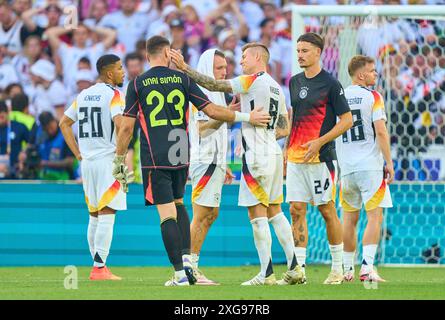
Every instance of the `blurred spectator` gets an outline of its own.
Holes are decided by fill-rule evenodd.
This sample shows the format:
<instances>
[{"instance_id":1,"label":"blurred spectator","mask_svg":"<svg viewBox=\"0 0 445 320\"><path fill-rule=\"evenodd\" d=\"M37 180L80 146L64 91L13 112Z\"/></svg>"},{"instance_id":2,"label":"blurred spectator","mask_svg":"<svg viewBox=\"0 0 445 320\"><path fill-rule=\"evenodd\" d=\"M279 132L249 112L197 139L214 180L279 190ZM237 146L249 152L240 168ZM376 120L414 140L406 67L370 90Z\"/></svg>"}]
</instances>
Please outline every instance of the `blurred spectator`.
<instances>
[{"instance_id":1,"label":"blurred spectator","mask_svg":"<svg viewBox=\"0 0 445 320\"><path fill-rule=\"evenodd\" d=\"M282 82L281 76L282 70L282 64L280 59L281 55L280 47L275 39L275 20L267 18L260 22L261 32L259 41L267 47L269 51L270 55L270 59L269 63L270 69L270 73L277 82L280 83Z\"/></svg>"},{"instance_id":2,"label":"blurred spectator","mask_svg":"<svg viewBox=\"0 0 445 320\"><path fill-rule=\"evenodd\" d=\"M62 14L62 9L56 4L52 4L45 7L32 8L22 13L21 15L24 25L21 30L20 33L21 42L24 43L28 37L33 35L43 39L45 31L50 28L59 26L60 21ZM47 21L45 26L38 25L35 18L37 14L43 14ZM52 55L49 45L48 41L45 37L41 44L42 48L48 55ZM62 35L61 40L67 43L70 43L70 38L66 35Z\"/></svg>"},{"instance_id":3,"label":"blurred spectator","mask_svg":"<svg viewBox=\"0 0 445 320\"><path fill-rule=\"evenodd\" d=\"M10 62L5 61L5 51L0 51L0 90L4 90L10 84L19 82L19 79L15 70L13 66Z\"/></svg>"},{"instance_id":4,"label":"blurred spectator","mask_svg":"<svg viewBox=\"0 0 445 320\"><path fill-rule=\"evenodd\" d=\"M37 148L40 159L40 178L46 180L67 180L71 178L73 170L74 157L64 140L56 120L52 114L48 112L43 112L39 117L39 125L36 130L35 137L32 142Z\"/></svg>"},{"instance_id":5,"label":"blurred spectator","mask_svg":"<svg viewBox=\"0 0 445 320\"><path fill-rule=\"evenodd\" d=\"M24 125L31 132L35 124L35 118L29 114L29 101L28 96L22 93L15 95L11 98L11 111L9 115L10 120L18 122Z\"/></svg>"},{"instance_id":6,"label":"blurred spectator","mask_svg":"<svg viewBox=\"0 0 445 320\"><path fill-rule=\"evenodd\" d=\"M192 5L196 9L199 16L199 17L203 18L210 12L214 10L218 7L218 1L216 0L183 0L181 5L185 6Z\"/></svg>"},{"instance_id":7,"label":"blurred spectator","mask_svg":"<svg viewBox=\"0 0 445 320\"><path fill-rule=\"evenodd\" d=\"M11 83L5 88L3 94L1 95L3 100L9 100L14 96L18 94L23 94L24 92L22 85L19 83Z\"/></svg>"},{"instance_id":8,"label":"blurred spectator","mask_svg":"<svg viewBox=\"0 0 445 320\"><path fill-rule=\"evenodd\" d=\"M227 64L226 75L226 79L232 79L236 77L235 71L237 63L236 63L234 55L231 51L224 51L224 54L226 58Z\"/></svg>"},{"instance_id":9,"label":"blurred spectator","mask_svg":"<svg viewBox=\"0 0 445 320\"><path fill-rule=\"evenodd\" d=\"M91 61L86 57L82 57L79 61L77 67L77 69L78 71L83 70L88 70L92 71L93 69L91 63Z\"/></svg>"},{"instance_id":10,"label":"blurred spectator","mask_svg":"<svg viewBox=\"0 0 445 320\"><path fill-rule=\"evenodd\" d=\"M92 18L96 19L98 17L102 15L97 12L94 11L96 10L100 10L98 11L102 12L103 8L98 8L94 6L99 2L105 2L108 14L117 10L119 5L119 0L105 0L107 1L99 0L100 1L94 0L84 0L82 1L81 2L81 18L88 20L88 18Z\"/></svg>"},{"instance_id":11,"label":"blurred spectator","mask_svg":"<svg viewBox=\"0 0 445 320\"><path fill-rule=\"evenodd\" d=\"M23 25L22 21L15 15L11 7L11 6L7 0L0 0L0 53L4 56L6 61L10 60L14 56L22 50L22 45L20 39L20 31Z\"/></svg>"},{"instance_id":12,"label":"blurred spectator","mask_svg":"<svg viewBox=\"0 0 445 320\"><path fill-rule=\"evenodd\" d=\"M90 4L88 11L87 19L84 20L84 24L91 28L92 28L98 25L102 20L102 18L106 16L109 11L109 2L111 1L103 0L95 0L91 1L86 1L91 3ZM118 1L116 0L116 5Z\"/></svg>"},{"instance_id":13,"label":"blurred spectator","mask_svg":"<svg viewBox=\"0 0 445 320\"><path fill-rule=\"evenodd\" d=\"M163 8L160 16L157 20L152 22L149 27L147 31L146 37L147 39L155 35L160 35L166 37L170 37L169 23L175 19L180 19L180 12L177 6L172 4L169 4Z\"/></svg>"},{"instance_id":14,"label":"blurred spectator","mask_svg":"<svg viewBox=\"0 0 445 320\"><path fill-rule=\"evenodd\" d=\"M246 22L246 20L241 11L238 2L231 0L218 0L219 4L218 8L212 12L209 13L206 19L211 21L216 19L220 17L224 17L227 22L227 26L237 31L238 37L244 41L248 39L249 33L249 28Z\"/></svg>"},{"instance_id":15,"label":"blurred spectator","mask_svg":"<svg viewBox=\"0 0 445 320\"><path fill-rule=\"evenodd\" d=\"M234 57L235 63L236 61L235 73L238 75L242 73L242 70L240 64L241 60L242 52L241 48L242 46L237 34L231 29L227 29L221 31L218 36L219 49L224 52L228 51L232 53Z\"/></svg>"},{"instance_id":16,"label":"blurred spectator","mask_svg":"<svg viewBox=\"0 0 445 320\"><path fill-rule=\"evenodd\" d=\"M37 35L33 35L26 38L23 52L19 53L13 58L12 63L17 73L19 80L27 94L32 94L32 84L30 72L31 65L33 64L42 57L42 48L40 44L40 39Z\"/></svg>"},{"instance_id":17,"label":"blurred spectator","mask_svg":"<svg viewBox=\"0 0 445 320\"><path fill-rule=\"evenodd\" d=\"M123 92L125 93L127 92L126 88L128 87L128 84L132 82L137 76L141 75L144 71L144 61L143 57L139 54L135 52L136 53L131 53L126 56L124 60L124 64L126 71L126 75L123 88Z\"/></svg>"},{"instance_id":18,"label":"blurred spectator","mask_svg":"<svg viewBox=\"0 0 445 320\"><path fill-rule=\"evenodd\" d=\"M29 139L29 131L23 124L9 119L8 113L8 109L4 101L0 101L0 178L14 178L18 161L19 154L22 150L23 147Z\"/></svg>"},{"instance_id":19,"label":"blurred spectator","mask_svg":"<svg viewBox=\"0 0 445 320\"><path fill-rule=\"evenodd\" d=\"M260 6L257 2L261 1L240 0L239 3L239 9L242 14L245 18L247 26L249 30L248 38L249 40L258 39L260 36L260 31L259 27L264 18L265 18L264 13ZM232 3L237 3L237 1L232 1Z\"/></svg>"},{"instance_id":20,"label":"blurred spectator","mask_svg":"<svg viewBox=\"0 0 445 320\"><path fill-rule=\"evenodd\" d=\"M149 26L149 19L142 13L136 11L137 5L137 0L119 0L120 9L103 17L99 25L103 27L110 28L116 30L118 42L124 46L124 53L129 53L135 51L137 41L143 38Z\"/></svg>"},{"instance_id":21,"label":"blurred spectator","mask_svg":"<svg viewBox=\"0 0 445 320\"><path fill-rule=\"evenodd\" d=\"M170 22L171 42L171 48L173 49L180 50L187 64L194 68L196 67L199 59L199 52L195 49L189 46L186 40L185 35L184 22L178 19L175 19Z\"/></svg>"},{"instance_id":22,"label":"blurred spectator","mask_svg":"<svg viewBox=\"0 0 445 320\"><path fill-rule=\"evenodd\" d=\"M182 14L184 22L185 27L185 38L187 42L188 46L194 48L194 49L202 52L202 43L204 35L204 22L200 20L200 17L199 17L195 7L191 4L183 6L182 10L183 14Z\"/></svg>"},{"instance_id":23,"label":"blurred spectator","mask_svg":"<svg viewBox=\"0 0 445 320\"><path fill-rule=\"evenodd\" d=\"M56 79L56 72L54 64L46 60L39 60L34 64L32 65L30 71L34 89L31 98L32 103L31 114L37 117L39 115L44 111L47 111L55 115L57 108L61 107L63 108L67 102L69 96L68 92L60 81Z\"/></svg>"},{"instance_id":24,"label":"blurred spectator","mask_svg":"<svg viewBox=\"0 0 445 320\"><path fill-rule=\"evenodd\" d=\"M292 29L291 31L292 23L292 15L291 6L285 5L282 10L282 13L286 23L282 25L282 29L278 30L276 36L276 40L281 52L280 57L280 61L289 61L290 55L293 49L292 44ZM281 79L278 81L281 85L286 84L291 75L292 63L283 63L281 71Z\"/></svg>"},{"instance_id":25,"label":"blurred spectator","mask_svg":"<svg viewBox=\"0 0 445 320\"><path fill-rule=\"evenodd\" d=\"M63 75L64 84L71 92L75 91L75 76L77 69L77 64L82 57L87 57L91 63L95 64L98 58L102 55L114 44L116 37L116 32L111 29L101 27L97 27L93 29L102 39L99 43L93 44L90 42L91 30L86 26L80 23L77 28L73 30L73 45L69 46L65 43L60 41L59 36L70 32L70 29L62 27L54 27L47 30L47 33L52 50L57 53L60 57L62 64L63 72L61 69L58 73Z\"/></svg>"}]
</instances>

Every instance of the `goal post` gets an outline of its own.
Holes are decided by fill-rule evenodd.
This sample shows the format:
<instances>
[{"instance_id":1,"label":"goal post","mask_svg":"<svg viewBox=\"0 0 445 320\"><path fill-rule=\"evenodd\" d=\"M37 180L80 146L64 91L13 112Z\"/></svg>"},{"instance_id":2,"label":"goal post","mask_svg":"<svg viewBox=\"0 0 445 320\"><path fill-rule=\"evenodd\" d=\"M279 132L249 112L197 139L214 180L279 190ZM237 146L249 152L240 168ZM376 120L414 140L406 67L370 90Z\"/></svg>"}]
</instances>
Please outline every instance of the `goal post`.
<instances>
[{"instance_id":1,"label":"goal post","mask_svg":"<svg viewBox=\"0 0 445 320\"><path fill-rule=\"evenodd\" d=\"M376 89L384 96L391 141L391 149L396 171L396 182L390 186L394 207L385 211L382 239L377 258L377 263L390 266L420 265L445 266L445 36L445 6L417 5L390 5L374 6L352 5L292 5L292 75L301 72L297 60L296 42L299 36L308 31L320 34L325 40L325 49L321 58L323 67L332 74L346 87L351 83L347 70L348 63L355 54L365 54L375 59L379 77ZM328 263L330 259L325 226L320 214L312 207L308 213L309 240L308 247L308 263ZM366 218L362 211L358 226L360 242ZM361 258L361 246L357 245L357 255Z\"/></svg>"}]
</instances>

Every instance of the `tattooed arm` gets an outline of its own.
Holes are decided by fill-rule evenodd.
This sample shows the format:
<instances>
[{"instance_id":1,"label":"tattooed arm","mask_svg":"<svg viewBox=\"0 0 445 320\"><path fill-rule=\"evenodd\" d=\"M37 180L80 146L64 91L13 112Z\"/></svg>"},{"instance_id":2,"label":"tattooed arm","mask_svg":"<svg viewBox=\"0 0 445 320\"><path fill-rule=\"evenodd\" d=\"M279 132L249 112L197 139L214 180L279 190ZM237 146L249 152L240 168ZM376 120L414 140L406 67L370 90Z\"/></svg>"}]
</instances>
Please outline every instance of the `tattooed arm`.
<instances>
[{"instance_id":1,"label":"tattooed arm","mask_svg":"<svg viewBox=\"0 0 445 320\"><path fill-rule=\"evenodd\" d=\"M276 139L278 140L282 138L287 137L290 133L290 128L288 116L287 114L280 114L277 121L276 132Z\"/></svg>"},{"instance_id":2,"label":"tattooed arm","mask_svg":"<svg viewBox=\"0 0 445 320\"><path fill-rule=\"evenodd\" d=\"M179 70L183 71L185 73L191 78L198 84L207 89L211 91L215 91L222 92L232 93L232 88L229 80L216 80L213 78L205 75L196 71L186 64L182 55L178 51L174 50L170 50L170 53L172 60Z\"/></svg>"}]
</instances>

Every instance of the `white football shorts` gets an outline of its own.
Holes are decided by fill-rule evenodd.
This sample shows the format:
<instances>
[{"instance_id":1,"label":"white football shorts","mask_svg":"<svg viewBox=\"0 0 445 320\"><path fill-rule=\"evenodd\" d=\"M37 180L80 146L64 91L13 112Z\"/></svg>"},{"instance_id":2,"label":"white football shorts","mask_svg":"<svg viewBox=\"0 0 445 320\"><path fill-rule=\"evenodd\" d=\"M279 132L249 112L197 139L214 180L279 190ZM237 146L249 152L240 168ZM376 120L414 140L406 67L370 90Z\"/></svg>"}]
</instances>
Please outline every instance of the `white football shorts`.
<instances>
[{"instance_id":1,"label":"white football shorts","mask_svg":"<svg viewBox=\"0 0 445 320\"><path fill-rule=\"evenodd\" d=\"M93 160L82 160L81 163L82 177L86 203L90 212L96 212L101 210L106 207L116 210L127 210L126 195L122 190L120 183L116 180L114 178L112 174L113 160L114 156Z\"/></svg>"},{"instance_id":2,"label":"white football shorts","mask_svg":"<svg viewBox=\"0 0 445 320\"><path fill-rule=\"evenodd\" d=\"M241 206L248 207L256 205L261 203L267 207L271 204L281 204L283 201L283 158L282 154L272 154L267 156L259 157L252 156L251 160L246 161L246 155L249 159L249 151L243 155L243 164L240 184L238 205Z\"/></svg>"},{"instance_id":3,"label":"white football shorts","mask_svg":"<svg viewBox=\"0 0 445 320\"><path fill-rule=\"evenodd\" d=\"M335 202L336 196L336 192L337 174L338 170L336 161L329 161L331 162L313 163L297 163L287 162L286 182L286 188L287 194L286 198L287 202L297 202L310 203L315 206L324 205L331 201Z\"/></svg>"},{"instance_id":4,"label":"white football shorts","mask_svg":"<svg viewBox=\"0 0 445 320\"><path fill-rule=\"evenodd\" d=\"M192 184L192 203L207 207L220 207L222 189L224 183L226 170L224 166L213 164L191 164L190 166L189 173Z\"/></svg>"},{"instance_id":5,"label":"white football shorts","mask_svg":"<svg viewBox=\"0 0 445 320\"><path fill-rule=\"evenodd\" d=\"M345 176L341 177L340 192L340 201L341 205L345 211L356 211L361 209L362 205L364 205L367 211L372 210L378 207L385 208L389 208L393 206L389 188L386 183L383 171L379 170L380 171L360 171L351 173Z\"/></svg>"}]
</instances>

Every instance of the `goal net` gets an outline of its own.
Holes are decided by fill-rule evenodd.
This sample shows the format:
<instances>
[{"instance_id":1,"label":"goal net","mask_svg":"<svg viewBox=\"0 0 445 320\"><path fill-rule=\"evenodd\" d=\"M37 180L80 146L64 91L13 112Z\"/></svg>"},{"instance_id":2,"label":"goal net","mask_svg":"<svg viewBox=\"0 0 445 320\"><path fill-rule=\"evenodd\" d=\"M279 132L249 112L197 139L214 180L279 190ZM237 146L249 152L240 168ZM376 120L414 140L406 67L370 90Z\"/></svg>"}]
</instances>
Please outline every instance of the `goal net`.
<instances>
[{"instance_id":1,"label":"goal net","mask_svg":"<svg viewBox=\"0 0 445 320\"><path fill-rule=\"evenodd\" d=\"M362 54L375 58L380 79L376 88L384 96L391 139L391 149L396 171L396 180L391 189L394 207L384 212L384 222L377 260L381 264L445 264L445 84L445 6L293 6L293 74L300 72L296 57L296 40L303 32L316 32L325 39L325 48L322 58L323 67L337 78L345 88L351 83L347 71L348 62L355 54ZM307 214L309 228L308 263L329 263L330 257L324 221L314 207ZM366 216L362 211L358 227L360 244L366 222ZM357 256L361 257L361 246L357 245Z\"/></svg>"}]
</instances>

